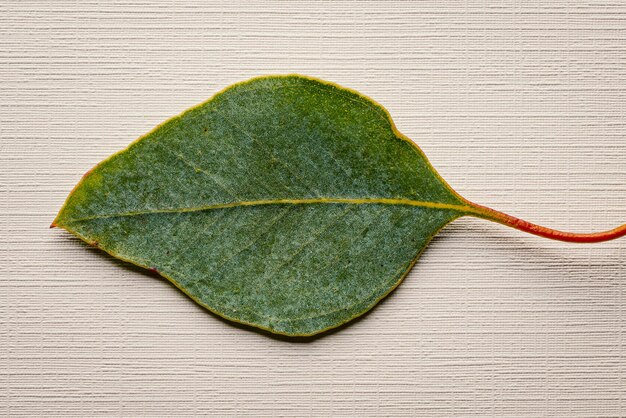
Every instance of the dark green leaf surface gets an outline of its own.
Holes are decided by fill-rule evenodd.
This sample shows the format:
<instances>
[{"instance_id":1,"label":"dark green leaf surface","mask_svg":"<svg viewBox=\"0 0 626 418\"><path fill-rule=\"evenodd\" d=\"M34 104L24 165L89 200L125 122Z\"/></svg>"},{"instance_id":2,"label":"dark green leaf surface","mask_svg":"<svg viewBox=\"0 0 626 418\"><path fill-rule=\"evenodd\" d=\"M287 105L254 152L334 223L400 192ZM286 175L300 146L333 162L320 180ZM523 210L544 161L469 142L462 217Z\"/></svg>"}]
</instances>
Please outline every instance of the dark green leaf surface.
<instances>
[{"instance_id":1,"label":"dark green leaf surface","mask_svg":"<svg viewBox=\"0 0 626 418\"><path fill-rule=\"evenodd\" d=\"M99 164L79 182L54 223L119 258L159 272L201 305L224 317L281 334L308 336L339 325L367 311L401 282L426 245L439 229L468 210L466 202L452 191L435 172L419 149L396 130L383 107L351 90L302 76L271 76L234 85L204 103L163 124L122 151Z\"/></svg>"}]
</instances>

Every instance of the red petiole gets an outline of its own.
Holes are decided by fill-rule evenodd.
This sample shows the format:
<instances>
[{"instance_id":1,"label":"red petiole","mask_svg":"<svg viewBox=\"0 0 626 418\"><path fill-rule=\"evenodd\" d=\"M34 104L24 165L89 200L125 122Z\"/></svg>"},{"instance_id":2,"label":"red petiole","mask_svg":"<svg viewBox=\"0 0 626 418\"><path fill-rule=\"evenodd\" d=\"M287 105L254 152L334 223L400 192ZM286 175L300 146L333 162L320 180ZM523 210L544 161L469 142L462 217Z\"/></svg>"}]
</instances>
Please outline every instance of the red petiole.
<instances>
[{"instance_id":1,"label":"red petiole","mask_svg":"<svg viewBox=\"0 0 626 418\"><path fill-rule=\"evenodd\" d=\"M568 242L581 243L593 243L607 241L626 236L626 224L617 227L607 231L592 233L577 233L565 232L537 225L518 218L472 202L467 201L467 204L473 209L471 213L474 216L497 222L502 224L519 230L546 238Z\"/></svg>"}]
</instances>

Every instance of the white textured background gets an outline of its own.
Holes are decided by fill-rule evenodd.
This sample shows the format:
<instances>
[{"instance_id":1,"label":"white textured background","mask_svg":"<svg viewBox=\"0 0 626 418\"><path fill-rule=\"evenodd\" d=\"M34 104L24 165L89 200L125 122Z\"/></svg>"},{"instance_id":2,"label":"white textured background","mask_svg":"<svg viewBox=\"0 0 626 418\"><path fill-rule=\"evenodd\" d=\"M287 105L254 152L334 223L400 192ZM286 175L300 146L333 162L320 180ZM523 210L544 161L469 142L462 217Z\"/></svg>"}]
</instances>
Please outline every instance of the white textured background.
<instances>
[{"instance_id":1,"label":"white textured background","mask_svg":"<svg viewBox=\"0 0 626 418\"><path fill-rule=\"evenodd\" d=\"M449 226L434 240L404 284L370 314L342 330L307 342L290 342L231 325L202 310L167 282L102 254L49 225L71 188L89 168L165 119L200 102L231 83L262 74L297 72L335 81L371 96L389 109L400 130L419 143L441 174L465 197L548 226L577 231L606 230L626 221L626 2L465 1L453 2L258 1L254 2L36 1L0 1L0 416L100 415L451 416L626 416L626 239L590 246L547 241L480 220L463 219Z\"/></svg>"}]
</instances>

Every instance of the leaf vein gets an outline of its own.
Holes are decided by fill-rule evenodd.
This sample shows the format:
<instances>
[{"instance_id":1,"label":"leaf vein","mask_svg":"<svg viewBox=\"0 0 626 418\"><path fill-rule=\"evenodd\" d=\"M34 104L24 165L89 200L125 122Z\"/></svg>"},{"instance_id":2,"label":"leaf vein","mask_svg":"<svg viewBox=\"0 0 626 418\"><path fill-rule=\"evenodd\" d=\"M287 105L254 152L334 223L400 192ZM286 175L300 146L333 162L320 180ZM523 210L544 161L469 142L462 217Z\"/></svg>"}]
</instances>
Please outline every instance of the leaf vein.
<instances>
[{"instance_id":1,"label":"leaf vein","mask_svg":"<svg viewBox=\"0 0 626 418\"><path fill-rule=\"evenodd\" d=\"M296 178L300 181L302 185L309 189L312 194L319 197L319 190L307 183L296 171L292 170L290 166L280 159L276 157L272 151L268 148L266 144L259 140L249 132L242 127L223 115L220 115L224 121L245 135L254 142L258 144L260 148L262 148L269 157L283 166L292 176Z\"/></svg>"},{"instance_id":2,"label":"leaf vein","mask_svg":"<svg viewBox=\"0 0 626 418\"><path fill-rule=\"evenodd\" d=\"M219 187L223 190L230 196L236 199L240 198L237 194L225 186L222 182L217 180L215 175L197 166L187 159L181 154L169 151L185 164L196 171L202 173L210 179Z\"/></svg>"},{"instance_id":3,"label":"leaf vein","mask_svg":"<svg viewBox=\"0 0 626 418\"><path fill-rule=\"evenodd\" d=\"M355 207L351 205L348 208L335 217L330 219L328 223L313 231L312 236L309 240L300 245L287 259L283 261L278 265L274 267L271 271L267 272L263 275L263 279L267 279L270 274L274 274L281 268L285 265L289 263L300 253L309 245L313 243L320 235L342 218L348 214Z\"/></svg>"},{"instance_id":4,"label":"leaf vein","mask_svg":"<svg viewBox=\"0 0 626 418\"><path fill-rule=\"evenodd\" d=\"M371 204L398 205L420 207L435 209L456 211L462 213L474 213L478 211L467 205L453 204L448 203L425 201L421 201L406 199L382 198L331 198L321 197L313 199L283 199L244 201L221 203L194 207L172 208L168 208L120 213L100 214L87 217L70 219L65 222L69 223L82 222L91 220L121 217L127 217L166 213L174 213L195 212L221 209L237 207L289 204L289 205L302 204Z\"/></svg>"}]
</instances>

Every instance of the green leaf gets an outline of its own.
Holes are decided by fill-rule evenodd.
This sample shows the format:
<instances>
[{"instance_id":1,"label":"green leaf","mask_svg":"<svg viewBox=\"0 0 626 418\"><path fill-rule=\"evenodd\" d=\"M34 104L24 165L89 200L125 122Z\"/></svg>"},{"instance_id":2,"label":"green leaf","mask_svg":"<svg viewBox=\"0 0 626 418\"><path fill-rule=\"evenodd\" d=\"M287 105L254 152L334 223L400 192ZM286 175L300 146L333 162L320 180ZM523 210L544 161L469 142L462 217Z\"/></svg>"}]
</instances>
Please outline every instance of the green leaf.
<instances>
[{"instance_id":1,"label":"green leaf","mask_svg":"<svg viewBox=\"0 0 626 418\"><path fill-rule=\"evenodd\" d=\"M53 225L61 227L118 258L157 271L202 306L231 320L285 335L311 335L338 326L366 312L400 283L433 236L450 221L467 214L507 223L507 219L497 219L501 214L468 202L453 191L434 170L418 147L396 130L387 111L377 103L353 91L315 79L294 75L257 78L229 87L206 102L171 119L89 171L71 193Z\"/></svg>"}]
</instances>

